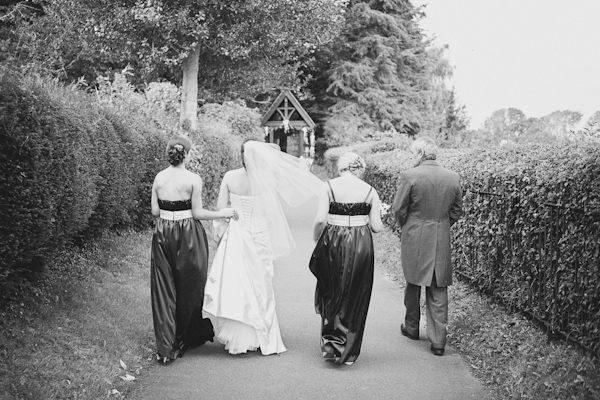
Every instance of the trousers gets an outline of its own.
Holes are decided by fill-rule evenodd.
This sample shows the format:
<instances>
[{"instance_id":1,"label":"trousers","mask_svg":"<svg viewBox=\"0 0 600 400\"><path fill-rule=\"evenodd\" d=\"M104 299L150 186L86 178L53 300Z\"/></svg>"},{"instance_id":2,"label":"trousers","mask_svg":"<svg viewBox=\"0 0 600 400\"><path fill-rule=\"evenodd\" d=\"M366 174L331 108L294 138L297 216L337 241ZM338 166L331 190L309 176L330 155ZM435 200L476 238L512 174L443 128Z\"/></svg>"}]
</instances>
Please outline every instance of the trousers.
<instances>
[{"instance_id":1,"label":"trousers","mask_svg":"<svg viewBox=\"0 0 600 400\"><path fill-rule=\"evenodd\" d=\"M431 285L426 287L426 311L427 323L426 330L427 336L432 346L439 349L444 349L446 342L448 316L448 294L447 287L438 287L434 272ZM418 336L419 332L420 316L420 304L421 286L412 284L407 282L404 295L404 303L406 308L405 323L405 329L412 335Z\"/></svg>"}]
</instances>

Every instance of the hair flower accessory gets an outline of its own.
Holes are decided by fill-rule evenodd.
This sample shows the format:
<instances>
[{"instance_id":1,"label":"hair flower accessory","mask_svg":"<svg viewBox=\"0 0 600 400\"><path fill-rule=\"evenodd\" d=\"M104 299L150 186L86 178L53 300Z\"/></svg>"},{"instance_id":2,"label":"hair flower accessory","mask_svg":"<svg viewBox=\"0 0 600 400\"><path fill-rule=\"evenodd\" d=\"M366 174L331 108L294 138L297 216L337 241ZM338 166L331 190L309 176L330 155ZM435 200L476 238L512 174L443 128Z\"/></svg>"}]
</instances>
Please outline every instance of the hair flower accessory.
<instances>
[{"instance_id":1,"label":"hair flower accessory","mask_svg":"<svg viewBox=\"0 0 600 400\"><path fill-rule=\"evenodd\" d=\"M363 168L365 168L364 164L360 157L357 157L354 161L350 162L348 166L348 169L353 172L359 170Z\"/></svg>"},{"instance_id":2,"label":"hair flower accessory","mask_svg":"<svg viewBox=\"0 0 600 400\"><path fill-rule=\"evenodd\" d=\"M182 151L184 150L184 146L181 144L175 144L173 147L174 149L178 151Z\"/></svg>"}]
</instances>

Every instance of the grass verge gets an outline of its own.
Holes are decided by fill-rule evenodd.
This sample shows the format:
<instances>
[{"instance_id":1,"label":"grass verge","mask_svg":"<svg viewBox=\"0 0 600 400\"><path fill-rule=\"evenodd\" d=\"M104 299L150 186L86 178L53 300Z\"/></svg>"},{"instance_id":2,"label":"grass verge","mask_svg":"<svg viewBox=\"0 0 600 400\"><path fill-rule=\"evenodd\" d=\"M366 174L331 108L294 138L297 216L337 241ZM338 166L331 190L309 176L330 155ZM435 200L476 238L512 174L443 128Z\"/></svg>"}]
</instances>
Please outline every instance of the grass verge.
<instances>
[{"instance_id":1,"label":"grass verge","mask_svg":"<svg viewBox=\"0 0 600 400\"><path fill-rule=\"evenodd\" d=\"M26 281L14 282L10 294L4 293L0 311L0 399L79 399L124 398L135 385L137 380L154 361L154 341L150 303L150 254L151 232L112 232L81 249L75 248L60 255L49 263L43 279L33 284Z\"/></svg>"},{"instance_id":2,"label":"grass verge","mask_svg":"<svg viewBox=\"0 0 600 400\"><path fill-rule=\"evenodd\" d=\"M470 367L472 372L488 389L496 399L585 400L600 399L600 360L594 358L572 345L559 341L548 341L547 337L536 325L519 314L511 313L480 295L464 283L456 281L449 291L450 310L448 332L448 344L454 347ZM400 264L400 240L388 227L375 236L375 247L376 261L390 277L398 283L401 287L405 286Z\"/></svg>"}]
</instances>

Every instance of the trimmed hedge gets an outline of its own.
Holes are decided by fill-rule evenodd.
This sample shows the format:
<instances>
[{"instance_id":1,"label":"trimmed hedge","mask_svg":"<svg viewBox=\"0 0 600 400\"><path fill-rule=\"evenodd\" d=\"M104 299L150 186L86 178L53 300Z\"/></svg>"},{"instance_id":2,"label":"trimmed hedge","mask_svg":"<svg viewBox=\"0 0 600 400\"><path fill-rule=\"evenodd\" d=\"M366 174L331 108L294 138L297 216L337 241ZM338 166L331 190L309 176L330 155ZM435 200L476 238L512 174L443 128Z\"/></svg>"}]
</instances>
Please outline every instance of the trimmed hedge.
<instances>
[{"instance_id":1,"label":"trimmed hedge","mask_svg":"<svg viewBox=\"0 0 600 400\"><path fill-rule=\"evenodd\" d=\"M21 75L1 68L0 85L0 192L0 288L13 272L25 277L37 277L36 272L43 271L46 260L71 243L81 243L114 227L146 228L151 224L150 203L152 183L157 172L169 166L164 151L168 138L179 133L168 127L174 119L154 97L136 93L122 74L115 77L115 84L107 79L94 97L72 87L65 87L47 79ZM217 198L221 179L227 170L239 167L239 144L247 137L262 139L262 130L247 130L249 116L259 115L254 111L237 104L232 117L231 108L213 107L212 119L218 119L217 111L224 109L223 135L212 134L211 126L201 125L202 131L189 133L194 144L189 168L203 177L204 187L203 198L205 207L213 206Z\"/></svg>"},{"instance_id":2,"label":"trimmed hedge","mask_svg":"<svg viewBox=\"0 0 600 400\"><path fill-rule=\"evenodd\" d=\"M149 188L163 158L166 136L156 129L150 130L143 125L132 131L109 106L99 106L95 99L76 90L70 90L50 81L23 76L3 70L0 79L0 189L0 283L13 271L28 273L44 266L44 260L71 242L100 234L107 228L115 226L148 226L151 220L149 212Z\"/></svg>"},{"instance_id":3,"label":"trimmed hedge","mask_svg":"<svg viewBox=\"0 0 600 400\"><path fill-rule=\"evenodd\" d=\"M453 228L453 258L456 273L473 285L511 308L520 310L543 324L550 335L559 334L575 341L594 353L600 354L600 231L597 211L600 204L600 146L593 141L522 145L464 152L453 150L441 150L438 159L440 164L461 174L464 196L464 216ZM392 204L396 189L395 185L399 172L410 167L408 151L396 151L367 156L368 166L365 179L377 189L383 201ZM385 217L385 222L397 229L390 215Z\"/></svg>"}]
</instances>

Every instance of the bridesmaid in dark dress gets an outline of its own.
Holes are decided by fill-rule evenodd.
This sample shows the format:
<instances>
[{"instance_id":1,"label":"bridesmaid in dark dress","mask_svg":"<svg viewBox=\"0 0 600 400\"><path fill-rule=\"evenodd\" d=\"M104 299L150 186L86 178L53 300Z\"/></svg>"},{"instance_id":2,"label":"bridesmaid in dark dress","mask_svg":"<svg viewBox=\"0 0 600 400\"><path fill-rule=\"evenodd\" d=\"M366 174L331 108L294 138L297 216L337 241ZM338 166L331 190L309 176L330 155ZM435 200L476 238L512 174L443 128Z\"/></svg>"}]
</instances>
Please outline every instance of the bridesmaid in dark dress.
<instances>
[{"instance_id":1,"label":"bridesmaid in dark dress","mask_svg":"<svg viewBox=\"0 0 600 400\"><path fill-rule=\"evenodd\" d=\"M151 294L153 321L157 350L157 358L162 364L182 356L185 349L213 339L213 329L209 319L202 319L202 307L208 267L208 246L206 234L200 221L221 218L237 218L236 212L230 208L214 211L204 210L202 204L202 181L200 177L186 169L186 161L192 143L186 137L180 136L169 140L167 147L167 154L170 166L157 174L153 183L151 205L152 215L157 218L152 241L151 258Z\"/></svg>"},{"instance_id":2,"label":"bridesmaid in dark dress","mask_svg":"<svg viewBox=\"0 0 600 400\"><path fill-rule=\"evenodd\" d=\"M377 192L369 185L360 179L366 167L365 161L355 153L344 153L338 160L339 177L331 180L319 198L319 205L314 224L313 237L317 243L310 261L310 269L317 279L315 298L316 312L321 315L321 348L324 358L337 364L353 365L359 355L372 289L374 269L374 258L372 232L379 232L383 226L380 214L381 203Z\"/></svg>"}]
</instances>

